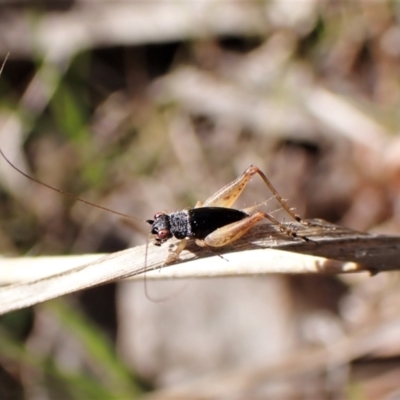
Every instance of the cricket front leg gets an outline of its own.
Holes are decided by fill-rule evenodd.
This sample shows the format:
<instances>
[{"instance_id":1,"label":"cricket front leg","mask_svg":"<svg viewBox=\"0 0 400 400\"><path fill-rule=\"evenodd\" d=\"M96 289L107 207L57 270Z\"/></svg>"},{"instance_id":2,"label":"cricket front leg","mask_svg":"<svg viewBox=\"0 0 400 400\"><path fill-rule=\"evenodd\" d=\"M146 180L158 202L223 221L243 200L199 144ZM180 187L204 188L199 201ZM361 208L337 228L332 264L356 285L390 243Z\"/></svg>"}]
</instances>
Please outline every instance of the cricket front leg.
<instances>
[{"instance_id":1,"label":"cricket front leg","mask_svg":"<svg viewBox=\"0 0 400 400\"><path fill-rule=\"evenodd\" d=\"M166 259L163 264L163 266L169 265L170 264L178 260L179 258L180 253L184 250L187 244L187 239L182 239L184 240L179 241L175 249L169 252L169 253Z\"/></svg>"}]
</instances>

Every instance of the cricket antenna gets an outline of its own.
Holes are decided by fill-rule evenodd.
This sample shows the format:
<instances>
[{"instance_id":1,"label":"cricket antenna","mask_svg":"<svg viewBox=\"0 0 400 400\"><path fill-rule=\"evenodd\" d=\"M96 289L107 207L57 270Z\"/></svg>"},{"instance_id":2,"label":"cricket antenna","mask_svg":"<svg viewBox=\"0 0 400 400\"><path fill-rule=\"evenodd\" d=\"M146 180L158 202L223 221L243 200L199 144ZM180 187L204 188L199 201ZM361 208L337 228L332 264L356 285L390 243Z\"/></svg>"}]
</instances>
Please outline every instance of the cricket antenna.
<instances>
[{"instance_id":1,"label":"cricket antenna","mask_svg":"<svg viewBox=\"0 0 400 400\"><path fill-rule=\"evenodd\" d=\"M10 53L8 52L5 57L0 68L0 76L2 73L4 68L7 61L9 57Z\"/></svg>"},{"instance_id":2,"label":"cricket antenna","mask_svg":"<svg viewBox=\"0 0 400 400\"><path fill-rule=\"evenodd\" d=\"M160 298L155 298L151 295L150 294L148 286L147 277L146 272L147 274L147 266L148 252L150 240L152 236L152 234L150 234L147 239L145 248L144 267L144 289L145 295L147 299L154 303L161 303L167 300L170 297Z\"/></svg>"},{"instance_id":3,"label":"cricket antenna","mask_svg":"<svg viewBox=\"0 0 400 400\"><path fill-rule=\"evenodd\" d=\"M8 159L0 147L0 154L11 167L19 173L28 179L40 185L69 197L75 200L97 208L125 218L138 221L145 222L145 220L126 214L104 207L83 199L73 194L63 190L59 189L41 181L31 176L24 172L16 166Z\"/></svg>"},{"instance_id":4,"label":"cricket antenna","mask_svg":"<svg viewBox=\"0 0 400 400\"><path fill-rule=\"evenodd\" d=\"M183 291L187 286L188 283L186 283L181 287L177 289L172 293L166 296L160 297L154 297L150 292L148 284L147 273L148 271L161 270L163 266L158 267L149 269L147 269L148 254L150 241L153 234L150 234L146 242L145 251L143 276L144 278L144 293L147 299L151 302L161 304L159 303L164 303Z\"/></svg>"},{"instance_id":5,"label":"cricket antenna","mask_svg":"<svg viewBox=\"0 0 400 400\"><path fill-rule=\"evenodd\" d=\"M152 235L150 234L147 239L145 248L144 267L144 289L145 295L147 299L153 302L158 303L164 301L161 299L162 300L155 299L150 295L147 284L147 274L146 276L147 269L147 265L148 251L150 239Z\"/></svg>"}]
</instances>

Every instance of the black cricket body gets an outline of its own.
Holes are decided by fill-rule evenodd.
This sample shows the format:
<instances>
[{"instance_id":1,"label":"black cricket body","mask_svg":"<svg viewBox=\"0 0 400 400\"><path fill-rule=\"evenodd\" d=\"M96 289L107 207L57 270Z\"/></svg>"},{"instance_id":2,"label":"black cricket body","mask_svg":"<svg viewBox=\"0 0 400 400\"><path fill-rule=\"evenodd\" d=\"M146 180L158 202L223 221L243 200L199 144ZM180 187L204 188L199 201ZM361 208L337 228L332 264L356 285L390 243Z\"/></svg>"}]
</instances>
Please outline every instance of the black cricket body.
<instances>
[{"instance_id":1,"label":"black cricket body","mask_svg":"<svg viewBox=\"0 0 400 400\"><path fill-rule=\"evenodd\" d=\"M151 233L156 236L154 244L158 246L174 236L175 238L180 239L188 238L195 239L203 239L216 230L227 225L242 220L250 215L239 210L221 207L200 207L167 214L164 212L155 213L154 220L147 220L146 222L152 225Z\"/></svg>"}]
</instances>

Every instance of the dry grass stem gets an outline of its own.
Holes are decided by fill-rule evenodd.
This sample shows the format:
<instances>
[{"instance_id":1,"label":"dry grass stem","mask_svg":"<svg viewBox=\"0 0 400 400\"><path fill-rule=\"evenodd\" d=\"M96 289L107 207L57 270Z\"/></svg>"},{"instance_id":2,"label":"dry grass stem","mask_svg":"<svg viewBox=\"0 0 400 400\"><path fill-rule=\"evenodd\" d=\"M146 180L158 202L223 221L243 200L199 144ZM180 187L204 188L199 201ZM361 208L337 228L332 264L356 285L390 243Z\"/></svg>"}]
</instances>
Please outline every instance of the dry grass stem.
<instances>
[{"instance_id":1,"label":"dry grass stem","mask_svg":"<svg viewBox=\"0 0 400 400\"><path fill-rule=\"evenodd\" d=\"M26 277L14 284L3 287L0 291L0 313L6 312L36 304L65 294L119 279L137 277L145 271L147 279L166 279L227 276L241 276L271 273L302 274L306 273L329 274L369 271L374 273L387 270L400 269L398 258L400 238L395 236L372 235L353 231L317 220L312 220L313 226L307 228L299 227L299 232L312 240L289 240L273 226L266 224L258 226L243 238L229 247L221 248L219 255L191 244L182 254L177 264L161 268L166 256L166 247L156 247L150 244L145 267L145 246L140 246L108 255L94 255L13 259L2 259L2 283L9 283L18 280L25 276L24 271L36 270L38 273L27 272ZM15 270L15 275L10 274L9 270Z\"/></svg>"}]
</instances>

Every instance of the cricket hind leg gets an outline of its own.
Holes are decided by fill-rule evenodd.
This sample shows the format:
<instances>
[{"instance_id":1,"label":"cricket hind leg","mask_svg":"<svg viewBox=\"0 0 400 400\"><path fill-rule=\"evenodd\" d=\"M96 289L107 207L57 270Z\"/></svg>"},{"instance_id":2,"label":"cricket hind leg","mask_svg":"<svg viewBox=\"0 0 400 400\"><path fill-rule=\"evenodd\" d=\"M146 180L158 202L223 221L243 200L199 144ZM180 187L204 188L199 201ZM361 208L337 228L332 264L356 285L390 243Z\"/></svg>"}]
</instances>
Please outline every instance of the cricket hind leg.
<instances>
[{"instance_id":1,"label":"cricket hind leg","mask_svg":"<svg viewBox=\"0 0 400 400\"><path fill-rule=\"evenodd\" d=\"M303 220L298 214L294 213L293 209L289 207L284 199L283 199L275 188L270 181L266 176L259 168L254 166L251 166L247 169L250 170L253 175L257 173L268 187L273 194L276 199L280 204L285 211L296 221L304 225L308 225L308 222ZM279 225L282 225L277 220L273 218L276 222L272 221L269 217L268 219L269 219L274 223L278 222Z\"/></svg>"},{"instance_id":2,"label":"cricket hind leg","mask_svg":"<svg viewBox=\"0 0 400 400\"><path fill-rule=\"evenodd\" d=\"M255 167L250 166L245 172L233 181L229 183L216 192L206 200L203 202L197 202L195 208L204 207L221 207L230 208L240 195L251 179L254 174L251 169Z\"/></svg>"},{"instance_id":3,"label":"cricket hind leg","mask_svg":"<svg viewBox=\"0 0 400 400\"><path fill-rule=\"evenodd\" d=\"M314 242L306 236L297 234L297 229L291 228L290 226L286 226L284 225L275 218L269 214L265 213L263 213L265 218L271 221L273 224L278 226L280 231L288 236L293 239L297 239L295 238L301 239L307 242ZM307 225L309 224L305 221L303 222Z\"/></svg>"},{"instance_id":4,"label":"cricket hind leg","mask_svg":"<svg viewBox=\"0 0 400 400\"><path fill-rule=\"evenodd\" d=\"M203 207L223 207L230 208L241 194L251 179L256 174L258 174L273 194L273 195L287 213L296 221L304 225L309 225L300 216L294 213L293 209L289 207L284 199L280 195L266 176L258 167L251 165L239 177L216 192L204 202L198 202L194 208ZM283 226L276 219L275 221L270 221L278 225Z\"/></svg>"},{"instance_id":5,"label":"cricket hind leg","mask_svg":"<svg viewBox=\"0 0 400 400\"><path fill-rule=\"evenodd\" d=\"M268 219L274 224L278 226L280 231L292 238L299 238L308 241L308 238L298 235L295 230L283 225L273 217L268 214L261 211L259 211L243 219L220 228L212 232L202 240L196 239L196 245L203 247L222 247L234 242L239 239L251 229L255 224L264 219Z\"/></svg>"},{"instance_id":6,"label":"cricket hind leg","mask_svg":"<svg viewBox=\"0 0 400 400\"><path fill-rule=\"evenodd\" d=\"M196 244L201 247L222 247L227 245L239 239L246 233L258 222L264 218L263 214L262 212L258 212L241 220L222 227L212 232L202 240L198 239L196 240Z\"/></svg>"}]
</instances>

